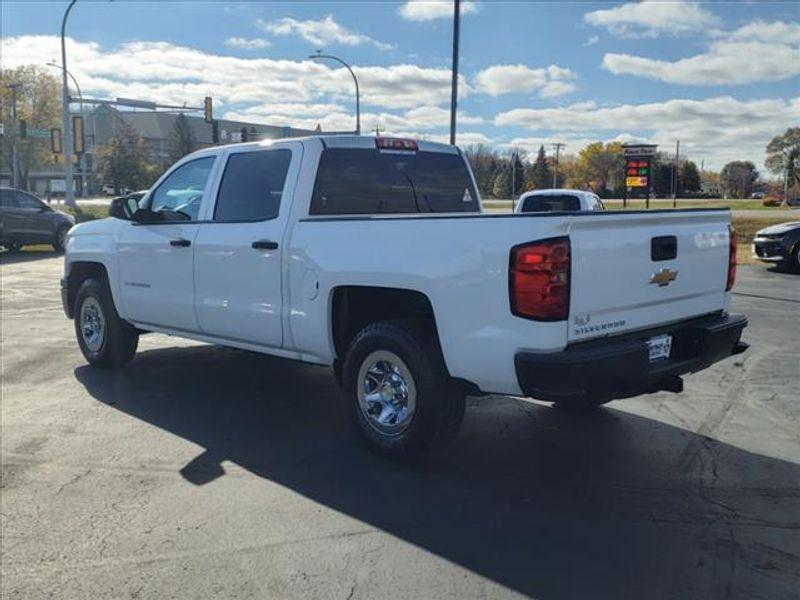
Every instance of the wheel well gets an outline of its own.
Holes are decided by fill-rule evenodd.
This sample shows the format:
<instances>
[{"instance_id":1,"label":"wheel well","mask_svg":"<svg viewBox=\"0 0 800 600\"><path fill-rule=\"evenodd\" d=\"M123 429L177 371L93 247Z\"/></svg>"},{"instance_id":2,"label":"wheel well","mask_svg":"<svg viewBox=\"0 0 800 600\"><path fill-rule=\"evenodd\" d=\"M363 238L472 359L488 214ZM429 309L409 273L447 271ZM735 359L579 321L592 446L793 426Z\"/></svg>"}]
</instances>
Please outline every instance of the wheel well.
<instances>
[{"instance_id":1,"label":"wheel well","mask_svg":"<svg viewBox=\"0 0 800 600\"><path fill-rule=\"evenodd\" d=\"M342 357L350 342L363 328L371 323L400 318L411 318L429 321L435 332L435 321L432 306L429 299L421 292L406 289L360 286L344 286L334 289L332 301L332 330L335 353L337 357Z\"/></svg>"},{"instance_id":2,"label":"wheel well","mask_svg":"<svg viewBox=\"0 0 800 600\"><path fill-rule=\"evenodd\" d=\"M105 266L100 263L88 262L76 262L71 264L69 274L67 280L67 303L68 315L71 319L74 315L74 305L76 296L79 289L83 282L90 278L95 277L107 280L107 274Z\"/></svg>"}]
</instances>

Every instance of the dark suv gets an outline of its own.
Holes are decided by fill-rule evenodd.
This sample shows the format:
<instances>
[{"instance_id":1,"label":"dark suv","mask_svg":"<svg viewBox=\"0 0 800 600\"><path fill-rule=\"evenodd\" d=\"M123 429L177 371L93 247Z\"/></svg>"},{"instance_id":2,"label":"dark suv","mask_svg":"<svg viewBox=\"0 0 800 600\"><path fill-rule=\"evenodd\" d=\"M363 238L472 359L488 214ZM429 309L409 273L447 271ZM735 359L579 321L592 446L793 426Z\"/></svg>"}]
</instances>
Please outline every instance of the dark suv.
<instances>
[{"instance_id":1,"label":"dark suv","mask_svg":"<svg viewBox=\"0 0 800 600\"><path fill-rule=\"evenodd\" d=\"M67 214L53 209L37 197L25 191L0 186L0 244L8 250L16 250L27 244L51 244L57 252L64 249L66 234L75 223L75 219Z\"/></svg>"}]
</instances>

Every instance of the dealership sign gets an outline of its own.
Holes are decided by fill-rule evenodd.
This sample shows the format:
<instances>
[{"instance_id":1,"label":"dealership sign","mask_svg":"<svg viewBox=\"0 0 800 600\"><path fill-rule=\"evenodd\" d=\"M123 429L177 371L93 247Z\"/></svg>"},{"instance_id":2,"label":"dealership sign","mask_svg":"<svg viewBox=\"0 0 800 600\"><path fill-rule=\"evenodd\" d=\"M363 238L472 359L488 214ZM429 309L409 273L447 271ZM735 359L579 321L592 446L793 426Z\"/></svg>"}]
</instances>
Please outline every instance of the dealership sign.
<instances>
[{"instance_id":1,"label":"dealership sign","mask_svg":"<svg viewBox=\"0 0 800 600\"><path fill-rule=\"evenodd\" d=\"M627 144L622 146L625 159L625 198L645 197L649 200L652 172L652 160L656 152L657 145L645 144Z\"/></svg>"}]
</instances>

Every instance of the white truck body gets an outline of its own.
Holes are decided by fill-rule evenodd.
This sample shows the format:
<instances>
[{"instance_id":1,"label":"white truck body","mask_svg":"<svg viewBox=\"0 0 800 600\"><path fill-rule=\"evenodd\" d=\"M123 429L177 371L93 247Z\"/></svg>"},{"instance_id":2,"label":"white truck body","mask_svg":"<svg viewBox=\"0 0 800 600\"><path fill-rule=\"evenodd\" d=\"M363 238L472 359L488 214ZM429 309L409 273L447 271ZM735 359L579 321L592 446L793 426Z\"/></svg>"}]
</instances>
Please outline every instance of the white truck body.
<instances>
[{"instance_id":1,"label":"white truck body","mask_svg":"<svg viewBox=\"0 0 800 600\"><path fill-rule=\"evenodd\" d=\"M144 207L171 173L190 161L209 156L213 161L195 220L146 224L113 218L78 225L69 234L65 263L65 309L74 315L70 278L78 265L102 264L118 315L138 328L325 365L334 365L343 352L336 345L332 307L336 290L347 286L414 291L428 300L448 375L470 383L472 390L526 396L514 358L522 353L551 357L590 340L602 340L711 315L726 315L731 297L726 289L729 261L729 210L515 214L492 215L479 212L375 215L314 215L309 212L322 153L331 148L359 148L377 152L374 137L331 136L237 145L203 150L184 158L159 180L139 204ZM572 246L568 318L554 321L531 320L512 314L510 307L510 249L527 242L565 237ZM275 218L250 222L215 222L215 204L226 163L233 155L266 150L287 150L292 154ZM674 259L653 262L653 238L673 236L678 246ZM453 147L419 141L419 151L461 155ZM663 269L678 276L663 284L653 282ZM255 241L267 241L269 248L252 248Z\"/></svg>"}]
</instances>

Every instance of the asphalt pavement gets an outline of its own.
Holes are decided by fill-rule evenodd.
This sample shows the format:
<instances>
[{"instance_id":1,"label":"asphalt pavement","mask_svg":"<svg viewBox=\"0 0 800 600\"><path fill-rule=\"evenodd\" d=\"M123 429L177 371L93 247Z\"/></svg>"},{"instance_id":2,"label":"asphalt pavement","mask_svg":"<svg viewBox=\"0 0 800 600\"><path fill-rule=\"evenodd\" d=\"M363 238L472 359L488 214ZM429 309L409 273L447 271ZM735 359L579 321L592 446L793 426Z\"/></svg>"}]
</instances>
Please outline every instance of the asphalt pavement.
<instances>
[{"instance_id":1,"label":"asphalt pavement","mask_svg":"<svg viewBox=\"0 0 800 600\"><path fill-rule=\"evenodd\" d=\"M109 372L87 367L76 345L71 322L61 312L58 288L62 259L50 252L0 256L2 303L2 444L0 596L7 599L66 598L544 598L798 598L800 589L800 277L759 266L741 268L732 308L751 319L745 337L752 349L687 379L684 394L661 393L617 402L584 416L567 414L540 403L493 397L470 399L463 430L448 451L422 465L399 465L373 455L352 436L343 416L335 383L327 369L155 335L142 336L138 357L126 368Z\"/></svg>"}]
</instances>

